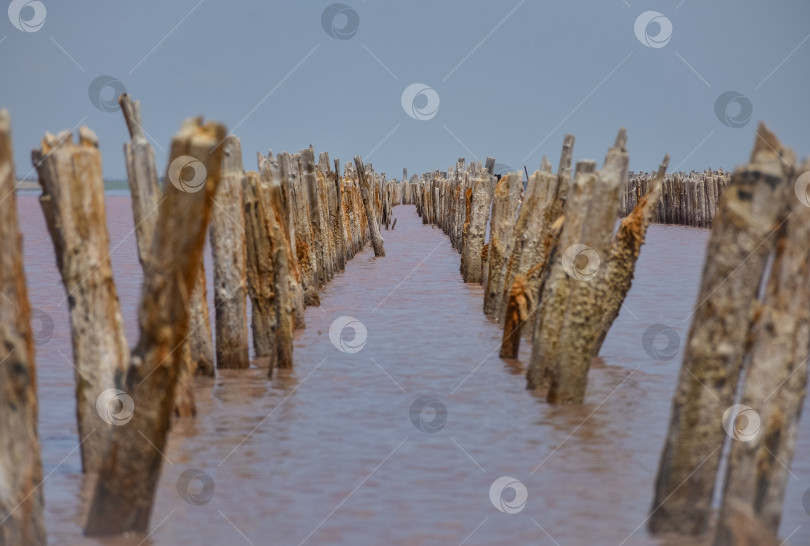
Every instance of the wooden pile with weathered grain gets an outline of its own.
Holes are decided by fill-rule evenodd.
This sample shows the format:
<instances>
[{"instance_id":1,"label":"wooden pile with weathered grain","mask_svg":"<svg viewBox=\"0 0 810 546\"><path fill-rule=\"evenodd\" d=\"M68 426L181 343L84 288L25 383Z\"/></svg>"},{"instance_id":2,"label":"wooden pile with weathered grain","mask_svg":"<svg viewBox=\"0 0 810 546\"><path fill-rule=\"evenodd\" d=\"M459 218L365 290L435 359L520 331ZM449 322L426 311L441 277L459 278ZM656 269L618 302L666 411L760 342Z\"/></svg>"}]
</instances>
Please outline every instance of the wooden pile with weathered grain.
<instances>
[{"instance_id":1,"label":"wooden pile with weathered grain","mask_svg":"<svg viewBox=\"0 0 810 546\"><path fill-rule=\"evenodd\" d=\"M22 239L18 222L10 115L3 108L0 112L0 292L4 301L0 305L0 544L11 546L23 545L44 546L46 542L43 509L44 504L43 475L37 424L38 412L34 343L31 325L31 310L28 298L22 257Z\"/></svg>"},{"instance_id":2,"label":"wooden pile with weathered grain","mask_svg":"<svg viewBox=\"0 0 810 546\"><path fill-rule=\"evenodd\" d=\"M661 459L648 526L652 532L698 535L710 530L712 500L725 446L730 443L720 514L714 537L715 546L739 545L740 529L745 525L768 537L757 544L778 544L777 535L807 380L808 350L810 346L810 284L807 279L810 272L810 206L796 196L797 175L810 167L797 168L795 154L761 123L749 163L737 169L720 202L709 241L702 281L673 402L671 419Z\"/></svg>"}]
</instances>

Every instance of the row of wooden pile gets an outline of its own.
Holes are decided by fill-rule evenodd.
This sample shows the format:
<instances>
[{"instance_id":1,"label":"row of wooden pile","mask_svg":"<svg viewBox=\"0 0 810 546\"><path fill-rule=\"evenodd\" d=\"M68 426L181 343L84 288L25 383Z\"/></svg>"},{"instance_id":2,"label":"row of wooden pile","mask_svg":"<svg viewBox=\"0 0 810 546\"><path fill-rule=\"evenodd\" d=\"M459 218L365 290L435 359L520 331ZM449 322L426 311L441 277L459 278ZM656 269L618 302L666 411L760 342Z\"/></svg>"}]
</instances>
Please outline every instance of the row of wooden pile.
<instances>
[{"instance_id":1,"label":"row of wooden pile","mask_svg":"<svg viewBox=\"0 0 810 546\"><path fill-rule=\"evenodd\" d=\"M524 326L529 325L534 343L527 374L528 387L544 392L551 402L583 402L591 356L596 356L631 284L635 262L660 194L668 157L647 187L648 191L621 223L614 237L621 188L628 186L628 155L625 149L626 135L621 129L614 145L608 152L603 169L597 171L594 160L578 161L572 176L573 136L565 136L557 175L545 157L539 170L531 175L524 192L521 173L508 173L498 180L492 173L493 159L489 158L484 166L475 162L466 167L463 158L447 171L447 178L437 171L413 179L405 193L411 195L424 222L442 228L461 255L460 270L465 282L476 282L485 286L483 311L504 326L501 357L516 359Z\"/></svg>"},{"instance_id":2,"label":"row of wooden pile","mask_svg":"<svg viewBox=\"0 0 810 546\"><path fill-rule=\"evenodd\" d=\"M731 180L731 173L720 170L716 171L708 170L701 172L693 171L689 173L677 172L666 176L662 184L662 193L653 214L652 221L656 223L681 225L699 227L711 227L722 192ZM633 211L642 197L648 193L650 185L655 177L655 173L631 173L624 193L620 201L619 216L624 217Z\"/></svg>"},{"instance_id":3,"label":"row of wooden pile","mask_svg":"<svg viewBox=\"0 0 810 546\"><path fill-rule=\"evenodd\" d=\"M761 123L749 163L730 174L724 172L666 176L667 156L655 175L628 176L624 134L622 130L599 172L592 161L579 161L571 177L572 136L566 135L556 176L546 158L523 192L521 173L510 173L496 180L490 168L461 160L445 174L437 171L412 178L404 193L412 199L425 223L440 226L460 253L463 280L485 286L483 310L504 326L501 357L516 358L523 326L531 325L532 352L527 370L527 385L554 403L583 403L588 370L627 294L648 224L657 217L662 222L712 227L704 271L674 398L671 419L655 485L655 498L646 522L651 532L694 536L714 531L713 546L776 546L783 505L807 381L810 344L810 196L806 193L810 161L799 167L794 153ZM723 454L728 454L718 525L711 529L712 502ZM623 218L614 233L618 205ZM631 188L619 204L622 187Z\"/></svg>"},{"instance_id":4,"label":"row of wooden pile","mask_svg":"<svg viewBox=\"0 0 810 546\"><path fill-rule=\"evenodd\" d=\"M711 227L722 192L731 180L731 173L720 169L716 171L708 170L701 172L678 172L666 175L662 183L661 196L653 212L652 222L697 227ZM619 217L625 217L632 213L642 197L648 193L657 173L635 173L630 171L619 201ZM412 193L411 188L421 178L414 176L403 190L402 204L418 204L417 195ZM448 172L455 172L456 167L452 167L446 172L435 171L427 175L448 178ZM407 170L402 180L407 180ZM489 157L490 165L494 165L493 160Z\"/></svg>"},{"instance_id":5,"label":"row of wooden pile","mask_svg":"<svg viewBox=\"0 0 810 546\"><path fill-rule=\"evenodd\" d=\"M84 533L94 535L147 531L172 413L191 417L195 412L191 383L193 375L214 376L216 368L246 368L250 365L246 299L251 299L253 348L258 358L267 360L268 370L293 367L293 330L305 327L304 307L319 304L318 292L369 241L377 257L385 255L380 229L391 225L392 207L402 201L402 186L377 173L358 156L340 173L340 162L321 152L317 162L311 146L298 154L258 155L258 171L244 171L240 141L220 124L194 119L186 121L172 140L164 184L160 185L154 153L143 128L139 103L124 95L119 99L132 140L124 145L139 257L144 278L138 314L141 338L130 352L111 266L100 152L95 134L82 126L77 144L68 130L56 135L47 134L32 156L43 192L40 201L67 294L76 382L77 416L83 471L98 477ZM16 211L15 178L9 115L3 110L0 123L0 290L12 304L0 306L0 331L5 342L0 348L0 516L3 520L0 544L44 544L42 471L38 441L34 354ZM203 253L207 232L212 250L216 339L214 346L208 308Z\"/></svg>"}]
</instances>

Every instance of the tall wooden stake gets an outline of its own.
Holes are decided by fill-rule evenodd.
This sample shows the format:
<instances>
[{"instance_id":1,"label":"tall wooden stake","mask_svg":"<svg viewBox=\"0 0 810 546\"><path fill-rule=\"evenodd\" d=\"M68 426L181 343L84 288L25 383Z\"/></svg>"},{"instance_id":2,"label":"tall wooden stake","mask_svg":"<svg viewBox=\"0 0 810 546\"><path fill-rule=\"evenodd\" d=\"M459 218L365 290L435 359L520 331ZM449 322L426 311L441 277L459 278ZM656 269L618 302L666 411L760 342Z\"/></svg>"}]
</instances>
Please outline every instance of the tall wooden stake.
<instances>
[{"instance_id":1,"label":"tall wooden stake","mask_svg":"<svg viewBox=\"0 0 810 546\"><path fill-rule=\"evenodd\" d=\"M34 347L30 323L31 313L23 268L22 239L18 224L10 116L3 108L0 112L0 211L0 294L4 295L0 309L0 544L11 546L21 545L44 546L46 541L43 513L43 476L37 425L38 412Z\"/></svg>"}]
</instances>

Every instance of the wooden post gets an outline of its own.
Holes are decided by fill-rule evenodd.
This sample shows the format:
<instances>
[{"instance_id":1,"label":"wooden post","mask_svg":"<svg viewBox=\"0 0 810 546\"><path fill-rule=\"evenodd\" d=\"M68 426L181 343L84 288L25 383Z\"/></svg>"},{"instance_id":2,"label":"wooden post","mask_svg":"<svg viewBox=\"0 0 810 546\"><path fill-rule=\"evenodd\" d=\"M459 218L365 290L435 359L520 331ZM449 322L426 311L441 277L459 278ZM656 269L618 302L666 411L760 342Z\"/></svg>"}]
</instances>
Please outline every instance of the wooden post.
<instances>
[{"instance_id":1,"label":"wooden post","mask_svg":"<svg viewBox=\"0 0 810 546\"><path fill-rule=\"evenodd\" d=\"M483 258L482 254L488 219L491 199L489 173L476 171L471 185L467 190L467 200L468 220L465 224L465 228L463 236L462 273L465 282L481 283L483 279Z\"/></svg>"},{"instance_id":2,"label":"wooden post","mask_svg":"<svg viewBox=\"0 0 810 546\"><path fill-rule=\"evenodd\" d=\"M157 221L159 204L162 199L153 149L147 140L143 129L139 102L133 100L125 93L118 98L132 142L125 143L124 150L132 205L139 259L144 271L148 268L152 250L152 242ZM193 375L198 374L214 378L214 362L203 359L199 364L192 360L190 344L187 339L181 351L183 362L176 389L175 400L175 414L181 417L188 417L196 414L196 407L192 384Z\"/></svg>"},{"instance_id":3,"label":"wooden post","mask_svg":"<svg viewBox=\"0 0 810 546\"><path fill-rule=\"evenodd\" d=\"M43 514L43 475L37 426L38 405L37 401L34 345L30 323L31 315L23 267L22 238L18 225L15 181L10 118L8 112L4 108L0 112L0 195L4 196L0 202L0 293L4 294L0 310L0 544L43 546L47 543Z\"/></svg>"},{"instance_id":4,"label":"wooden post","mask_svg":"<svg viewBox=\"0 0 810 546\"><path fill-rule=\"evenodd\" d=\"M292 366L292 334L293 330L292 299L289 276L288 252L282 230L281 189L278 167L271 161L262 178L255 172L248 172L244 181L244 200L248 248L248 283L252 306L252 327L255 352L258 357L270 357L269 375L276 367L287 368Z\"/></svg>"},{"instance_id":5,"label":"wooden post","mask_svg":"<svg viewBox=\"0 0 810 546\"><path fill-rule=\"evenodd\" d=\"M315 166L314 151L309 148L300 151L300 155L302 168L301 172L302 182L306 189L309 222L312 234L312 249L315 255L314 268L314 280L313 285L317 291L327 282L325 243L323 236L323 217Z\"/></svg>"},{"instance_id":6,"label":"wooden post","mask_svg":"<svg viewBox=\"0 0 810 546\"><path fill-rule=\"evenodd\" d=\"M272 261L274 269L273 281L275 293L276 331L276 368L287 369L293 367L293 340L295 324L293 313L295 302L294 284L290 280L293 276L290 260L292 254L284 228L284 192L278 162L271 159L266 170L263 174L260 187L259 198L266 213L272 247Z\"/></svg>"},{"instance_id":7,"label":"wooden post","mask_svg":"<svg viewBox=\"0 0 810 546\"><path fill-rule=\"evenodd\" d=\"M305 305L303 271L298 260L296 221L296 214L294 202L294 188L292 180L291 164L289 154L285 153L278 156L278 162L283 208L283 215L282 230L287 241L288 253L288 263L291 271L290 282L293 306L294 327L300 329L305 328L305 317L304 313ZM262 177L270 178L269 174L264 173L264 160L262 159L259 166Z\"/></svg>"},{"instance_id":8,"label":"wooden post","mask_svg":"<svg viewBox=\"0 0 810 546\"><path fill-rule=\"evenodd\" d=\"M215 369L214 351L207 293L207 284L203 260L200 260L196 274L196 279L190 297L190 323L187 341L189 348L189 355L194 368L202 375L213 377L212 372L208 371Z\"/></svg>"},{"instance_id":9,"label":"wooden post","mask_svg":"<svg viewBox=\"0 0 810 546\"><path fill-rule=\"evenodd\" d=\"M500 309L503 296L506 263L511 253L512 235L515 224L520 195L522 191L522 175L518 173L508 173L499 180L495 186L492 211L488 257L489 264L484 303L484 312L490 316Z\"/></svg>"},{"instance_id":10,"label":"wooden post","mask_svg":"<svg viewBox=\"0 0 810 546\"><path fill-rule=\"evenodd\" d=\"M730 519L735 502L740 502L754 513L775 539L778 533L786 487L790 476L789 466L793 458L799 419L806 390L808 353L810 345L810 284L807 279L810 268L810 250L807 245L810 235L810 207L800 202L791 191L787 198L790 204L786 220L779 231L775 256L762 305L756 314L753 343L750 350L750 366L746 374L739 403L751 409L750 413L742 415L741 419L748 419L748 426L742 425L743 433L732 440L720 520ZM734 546L726 527L720 526L714 542L715 546ZM776 177L794 174L775 162L778 158L772 157L767 173ZM731 418L724 425L739 427L741 418Z\"/></svg>"},{"instance_id":11,"label":"wooden post","mask_svg":"<svg viewBox=\"0 0 810 546\"><path fill-rule=\"evenodd\" d=\"M333 183L333 175L331 171L328 152L322 152L319 156L317 172L317 182L320 198L322 214L322 236L324 244L325 272L327 282L332 280L337 269L336 248L334 234L336 220L335 203L335 189Z\"/></svg>"},{"instance_id":12,"label":"wooden post","mask_svg":"<svg viewBox=\"0 0 810 546\"><path fill-rule=\"evenodd\" d=\"M566 199L563 225L554 259L542 292L542 303L535 321L534 340L531 359L527 373L527 384L530 389L542 389L548 386L548 402L553 403L583 403L590 361L600 322L601 299L597 295L598 275L601 261L606 254L618 211L619 193L626 185L629 156L625 150L626 136L623 128L617 136L614 146L608 152L603 169L595 174L582 169Z\"/></svg>"},{"instance_id":13,"label":"wooden post","mask_svg":"<svg viewBox=\"0 0 810 546\"><path fill-rule=\"evenodd\" d=\"M384 257L385 253L383 245L383 240L380 234L379 227L376 218L374 208L372 201L373 196L372 191L372 182L366 174L362 158L356 155L354 159L357 170L359 181L360 190L370 232L371 239L374 250L375 256L380 257Z\"/></svg>"},{"instance_id":14,"label":"wooden post","mask_svg":"<svg viewBox=\"0 0 810 546\"><path fill-rule=\"evenodd\" d=\"M512 284L519 274L524 277L525 290L530 291L533 302L539 298L539 289L535 290L537 283L526 278L529 270L539 265L541 274L551 250L545 243L545 235L550 226L556 201L559 177L552 174L551 165L544 156L540 169L530 177L515 226L513 230L509 256L504 275L504 282L499 306L495 310L500 322L505 325L507 300L512 290ZM510 328L505 334L514 330ZM522 327L516 324L516 328Z\"/></svg>"},{"instance_id":15,"label":"wooden post","mask_svg":"<svg viewBox=\"0 0 810 546\"><path fill-rule=\"evenodd\" d=\"M603 306L598 313L601 323L592 353L593 358L597 356L611 326L618 315L624 300L631 287L636 262L640 253L640 248L644 244L647 228L657 207L661 195L662 185L670 157L666 155L646 194L639 200L638 204L630 214L621 221L617 234L611 245L606 262L603 280L596 285Z\"/></svg>"},{"instance_id":16,"label":"wooden post","mask_svg":"<svg viewBox=\"0 0 810 546\"><path fill-rule=\"evenodd\" d=\"M670 424L659 468L654 500L648 525L653 533L699 534L706 530L723 442L726 438L719 420L733 402L757 293L775 237L774 233L783 212L787 178L783 163L793 164L792 155L764 125L760 124L750 163L735 172L731 186L724 192L709 241L701 286L674 397Z\"/></svg>"},{"instance_id":17,"label":"wooden post","mask_svg":"<svg viewBox=\"0 0 810 546\"><path fill-rule=\"evenodd\" d=\"M243 167L241 144L237 136L229 135L222 144L224 148L222 178L214 198L209 234L213 259L215 319L216 335L216 360L218 368L240 369L250 367L248 340L246 304L246 275L245 220L242 201L243 181L245 174Z\"/></svg>"},{"instance_id":18,"label":"wooden post","mask_svg":"<svg viewBox=\"0 0 810 546\"><path fill-rule=\"evenodd\" d=\"M512 284L508 298L504 320L504 328L500 353L500 358L517 358L519 350L522 327L529 319L535 309L536 301L528 287L525 275L517 275Z\"/></svg>"},{"instance_id":19,"label":"wooden post","mask_svg":"<svg viewBox=\"0 0 810 546\"><path fill-rule=\"evenodd\" d=\"M140 103L131 99L125 92L118 99L132 141L124 144L124 151L132 205L139 259L143 267L149 258L153 235L157 217L157 212L160 196L160 190L154 152L145 135L141 120Z\"/></svg>"},{"instance_id":20,"label":"wooden post","mask_svg":"<svg viewBox=\"0 0 810 546\"><path fill-rule=\"evenodd\" d=\"M187 192L166 183L153 240L153 265L145 273L139 313L140 340L132 351L124 389L134 401L134 409L129 422L113 428L100 471L85 530L86 535L120 534L129 531L143 533L148 527L157 481L161 473L162 459L174 401L174 390L181 361L178 350L189 328L189 301L199 267L214 195L221 176L223 147L217 145L227 136L223 125L210 123L202 127L201 119L187 121L173 140L170 155L172 162L183 155L193 157L205 167L206 181L202 191Z\"/></svg>"},{"instance_id":21,"label":"wooden post","mask_svg":"<svg viewBox=\"0 0 810 546\"><path fill-rule=\"evenodd\" d=\"M302 275L302 284L304 292L304 302L306 306L318 305L318 265L317 254L314 247L313 232L310 219L308 186L303 179L303 166L298 155L289 156L285 154L286 160L282 159L282 172L288 175L292 199L292 205L295 222L295 230L297 259Z\"/></svg>"},{"instance_id":22,"label":"wooden post","mask_svg":"<svg viewBox=\"0 0 810 546\"><path fill-rule=\"evenodd\" d=\"M346 255L346 245L343 206L343 196L342 181L340 175L340 160L335 158L334 163L335 168L334 175L334 185L336 198L335 209L336 218L334 222L337 263L337 267L339 271L345 271Z\"/></svg>"},{"instance_id":23,"label":"wooden post","mask_svg":"<svg viewBox=\"0 0 810 546\"><path fill-rule=\"evenodd\" d=\"M40 150L34 150L32 156L43 192L40 201L56 253L56 259L66 291L70 317L76 385L78 427L83 471L96 472L100 465L111 425L100 417L95 404L104 391L120 387L125 371L128 349L119 302L113 279L106 219L101 161L96 134L83 126L79 132L79 144L73 144L71 133L64 131L57 136L46 134Z\"/></svg>"}]
</instances>

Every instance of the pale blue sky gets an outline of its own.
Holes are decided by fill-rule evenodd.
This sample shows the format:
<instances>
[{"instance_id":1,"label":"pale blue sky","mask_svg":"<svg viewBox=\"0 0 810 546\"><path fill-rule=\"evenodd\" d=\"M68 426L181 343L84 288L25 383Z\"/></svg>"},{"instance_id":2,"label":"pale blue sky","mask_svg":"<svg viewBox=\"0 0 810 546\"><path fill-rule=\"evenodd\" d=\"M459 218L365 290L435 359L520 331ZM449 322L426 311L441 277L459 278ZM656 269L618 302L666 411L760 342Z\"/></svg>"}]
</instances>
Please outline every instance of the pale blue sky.
<instances>
[{"instance_id":1,"label":"pale blue sky","mask_svg":"<svg viewBox=\"0 0 810 546\"><path fill-rule=\"evenodd\" d=\"M360 153L378 170L398 179L404 166L412 173L447 168L458 157L495 157L499 163L536 170L544 153L556 164L564 133L576 135L575 157L602 160L620 125L627 126L632 170L653 170L665 153L672 154L671 167L684 170L735 166L748 158L757 120L764 120L802 157L810 151L810 27L810 3L805 0L671 0L667 1L615 0L509 0L504 2L343 0L356 12L360 24L351 39L339 40L327 35L320 20L330 1L264 2L253 0L42 1L47 11L43 26L34 33L16 29L9 18L0 18L0 105L11 110L18 175L31 172L30 153L44 133L88 124L100 137L106 179L125 177L122 144L128 138L121 112L104 112L94 107L87 93L92 81L103 74L117 78L142 105L146 130L164 150L184 117L201 114L222 121L242 139L246 168L255 170L255 151L296 151L310 145L344 161ZM408 116L401 105L403 91L414 82L432 87L441 100L436 116L423 121ZM634 34L634 21L648 10L658 11L672 22L672 39L663 47L646 47ZM715 114L715 100L726 91L737 91L753 105L752 120L739 129L722 124ZM160 171L165 170L166 153L155 145ZM29 6L22 17L29 20L35 9ZM348 21L338 14L337 27ZM655 37L655 22L647 31Z\"/></svg>"}]
</instances>

